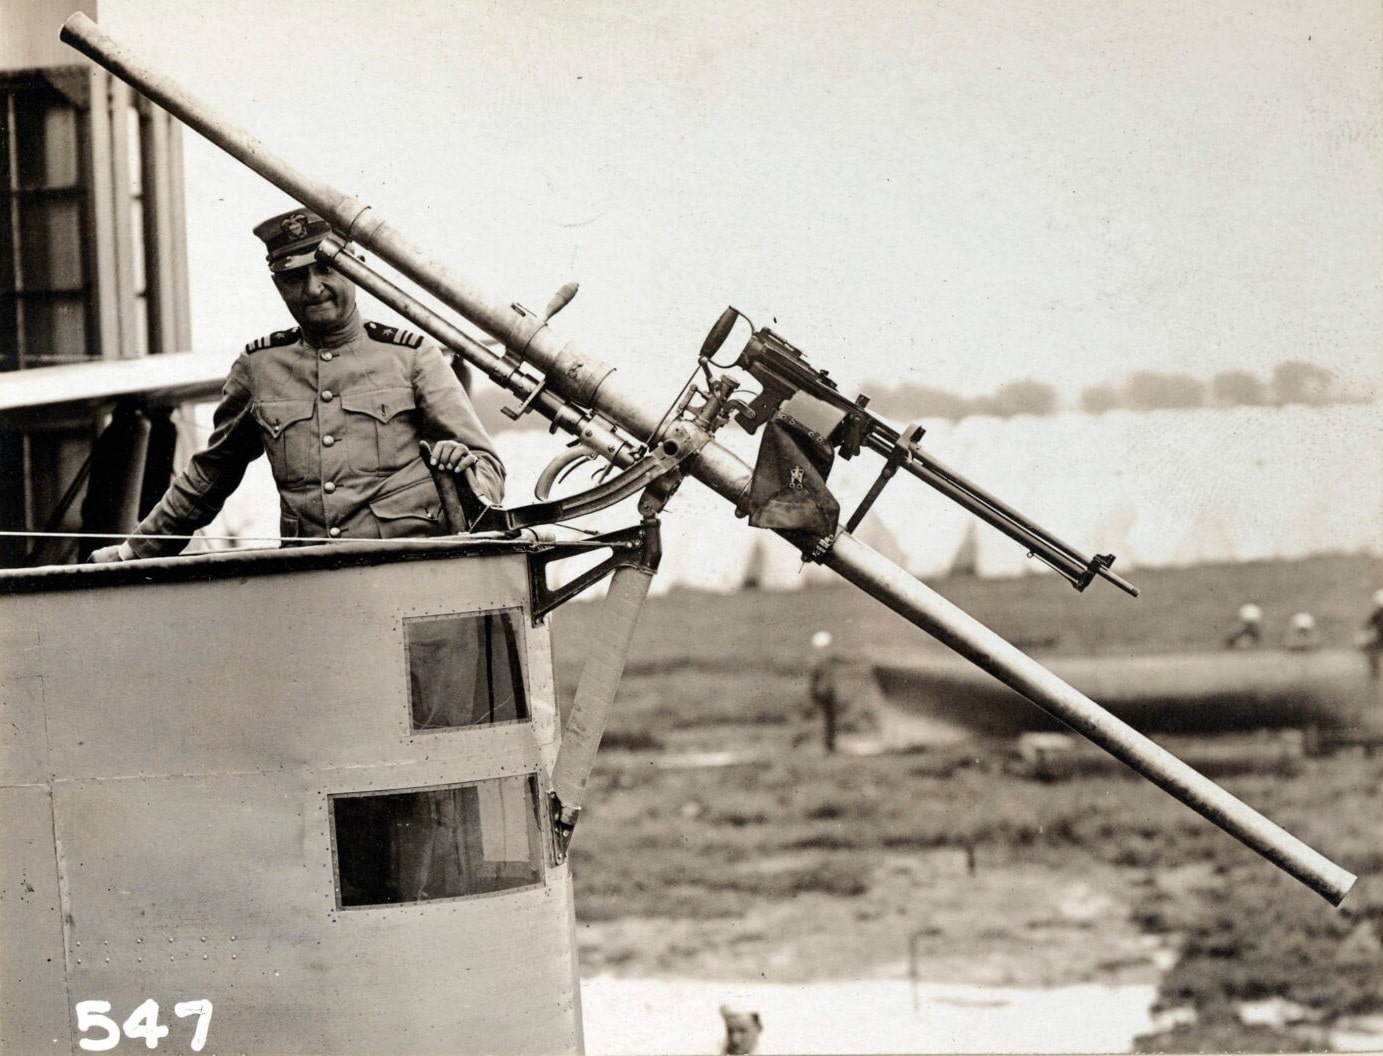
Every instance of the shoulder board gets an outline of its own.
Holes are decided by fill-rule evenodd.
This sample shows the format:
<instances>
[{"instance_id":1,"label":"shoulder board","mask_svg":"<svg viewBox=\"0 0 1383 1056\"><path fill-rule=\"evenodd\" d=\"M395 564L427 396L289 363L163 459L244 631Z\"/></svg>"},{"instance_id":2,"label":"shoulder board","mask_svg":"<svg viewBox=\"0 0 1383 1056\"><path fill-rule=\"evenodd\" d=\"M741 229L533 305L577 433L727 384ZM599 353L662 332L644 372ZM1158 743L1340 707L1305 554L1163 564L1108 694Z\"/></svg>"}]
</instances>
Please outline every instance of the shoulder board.
<instances>
[{"instance_id":1,"label":"shoulder board","mask_svg":"<svg viewBox=\"0 0 1383 1056\"><path fill-rule=\"evenodd\" d=\"M245 348L245 353L252 353L266 348L289 345L300 339L300 328L292 328L287 330L273 332L267 336L261 337L247 344Z\"/></svg>"},{"instance_id":2,"label":"shoulder board","mask_svg":"<svg viewBox=\"0 0 1383 1056\"><path fill-rule=\"evenodd\" d=\"M367 321L364 325L369 336L377 341L395 344L411 348L419 348L424 340L422 336L414 332L373 322Z\"/></svg>"}]
</instances>

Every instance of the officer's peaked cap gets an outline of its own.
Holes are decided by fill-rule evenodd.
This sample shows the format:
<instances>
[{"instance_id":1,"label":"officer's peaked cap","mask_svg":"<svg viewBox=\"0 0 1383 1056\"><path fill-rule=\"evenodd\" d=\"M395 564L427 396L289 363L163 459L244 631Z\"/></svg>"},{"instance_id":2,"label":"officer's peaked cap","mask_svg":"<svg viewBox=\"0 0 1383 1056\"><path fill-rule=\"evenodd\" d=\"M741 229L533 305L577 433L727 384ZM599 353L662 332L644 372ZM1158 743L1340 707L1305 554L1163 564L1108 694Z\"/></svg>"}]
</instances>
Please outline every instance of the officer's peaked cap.
<instances>
[{"instance_id":1,"label":"officer's peaked cap","mask_svg":"<svg viewBox=\"0 0 1383 1056\"><path fill-rule=\"evenodd\" d=\"M330 225L315 212L299 207L264 220L253 229L253 233L264 242L268 251L267 260L271 271L279 272L305 266L313 261L316 247L331 231Z\"/></svg>"}]
</instances>

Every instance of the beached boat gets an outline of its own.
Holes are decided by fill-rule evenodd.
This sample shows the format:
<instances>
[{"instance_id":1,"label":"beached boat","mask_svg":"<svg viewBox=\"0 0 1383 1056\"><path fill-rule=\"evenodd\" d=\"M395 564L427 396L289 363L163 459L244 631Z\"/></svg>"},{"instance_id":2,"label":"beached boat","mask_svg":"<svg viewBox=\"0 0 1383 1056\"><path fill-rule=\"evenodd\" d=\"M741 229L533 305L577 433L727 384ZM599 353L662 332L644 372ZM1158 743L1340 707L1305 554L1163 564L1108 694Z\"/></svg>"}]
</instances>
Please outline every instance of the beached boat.
<instances>
[{"instance_id":1,"label":"beached boat","mask_svg":"<svg viewBox=\"0 0 1383 1056\"><path fill-rule=\"evenodd\" d=\"M1370 679L1364 657L1358 650L1326 648L1309 650L1237 650L1133 656L1051 657L1043 661L1054 673L1139 730L1147 733L1196 734L1284 728L1349 728L1367 721L1372 710L1383 712L1383 683ZM843 663L839 679L846 705L861 710L889 742L948 743L975 736L1013 737L1023 733L1066 729L1061 723L997 680L965 662L943 655L877 657Z\"/></svg>"}]
</instances>

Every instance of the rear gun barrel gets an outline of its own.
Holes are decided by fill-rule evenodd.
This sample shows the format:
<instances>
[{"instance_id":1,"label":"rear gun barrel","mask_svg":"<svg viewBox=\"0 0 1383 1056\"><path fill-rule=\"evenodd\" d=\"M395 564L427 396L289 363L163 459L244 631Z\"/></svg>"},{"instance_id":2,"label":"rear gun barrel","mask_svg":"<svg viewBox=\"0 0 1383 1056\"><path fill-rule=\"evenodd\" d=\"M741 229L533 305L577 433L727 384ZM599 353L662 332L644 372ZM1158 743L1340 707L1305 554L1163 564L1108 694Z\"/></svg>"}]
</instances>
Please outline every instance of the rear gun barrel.
<instances>
[{"instance_id":1,"label":"rear gun barrel","mask_svg":"<svg viewBox=\"0 0 1383 1056\"><path fill-rule=\"evenodd\" d=\"M338 231L372 251L452 309L500 341L545 375L550 386L565 398L600 415L645 444L654 437L664 417L661 409L645 407L643 391L622 386L612 367L581 354L554 335L545 318L487 296L377 218L366 205L294 170L249 134L229 124L181 88L118 45L85 15L75 14L66 22L62 38L289 194L325 217ZM820 558L823 564L1080 732L1336 905L1342 900L1355 878L1127 725L907 573L842 530ZM687 473L737 505L749 490L751 471L744 462L710 438L685 465Z\"/></svg>"}]
</instances>

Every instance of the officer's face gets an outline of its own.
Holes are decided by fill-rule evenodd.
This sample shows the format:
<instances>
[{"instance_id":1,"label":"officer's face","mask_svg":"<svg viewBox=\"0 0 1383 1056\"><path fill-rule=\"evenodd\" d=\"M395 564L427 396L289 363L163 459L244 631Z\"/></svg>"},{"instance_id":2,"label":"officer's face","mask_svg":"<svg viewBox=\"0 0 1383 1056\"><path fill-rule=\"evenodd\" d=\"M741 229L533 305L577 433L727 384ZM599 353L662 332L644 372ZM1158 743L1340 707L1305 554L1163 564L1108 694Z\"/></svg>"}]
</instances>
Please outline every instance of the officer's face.
<instances>
[{"instance_id":1,"label":"officer's face","mask_svg":"<svg viewBox=\"0 0 1383 1056\"><path fill-rule=\"evenodd\" d=\"M273 274L274 282L291 314L304 330L313 333L328 333L341 328L351 316L355 302L355 289L352 283L322 262L318 261L305 266Z\"/></svg>"}]
</instances>

